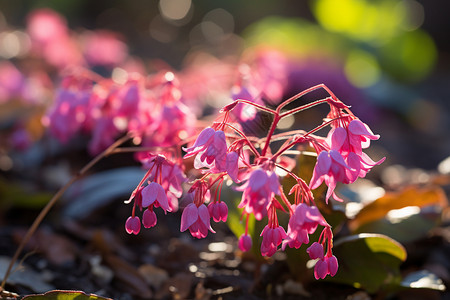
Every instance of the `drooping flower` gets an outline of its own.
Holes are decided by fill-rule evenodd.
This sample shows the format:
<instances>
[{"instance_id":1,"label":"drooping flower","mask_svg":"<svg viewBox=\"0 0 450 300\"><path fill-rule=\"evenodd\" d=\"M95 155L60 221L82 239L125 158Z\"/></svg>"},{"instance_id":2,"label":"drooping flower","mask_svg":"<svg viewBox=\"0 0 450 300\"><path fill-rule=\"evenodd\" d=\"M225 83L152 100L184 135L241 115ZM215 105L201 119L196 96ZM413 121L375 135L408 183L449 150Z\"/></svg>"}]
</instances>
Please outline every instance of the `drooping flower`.
<instances>
[{"instance_id":1,"label":"drooping flower","mask_svg":"<svg viewBox=\"0 0 450 300\"><path fill-rule=\"evenodd\" d=\"M207 236L208 230L215 233L210 224L210 215L207 207L203 204L198 207L195 203L191 203L184 209L182 214L180 231L183 232L188 229L193 237L199 238L203 238Z\"/></svg>"},{"instance_id":2,"label":"drooping flower","mask_svg":"<svg viewBox=\"0 0 450 300\"><path fill-rule=\"evenodd\" d=\"M210 215L216 223L221 221L225 222L227 221L228 213L228 208L225 202L221 201L219 202L211 202L208 206L208 210Z\"/></svg>"},{"instance_id":3,"label":"drooping flower","mask_svg":"<svg viewBox=\"0 0 450 300\"><path fill-rule=\"evenodd\" d=\"M242 234L239 239L238 245L240 250L244 252L246 252L250 250L252 246L252 239L250 235L246 234Z\"/></svg>"},{"instance_id":4,"label":"drooping flower","mask_svg":"<svg viewBox=\"0 0 450 300\"><path fill-rule=\"evenodd\" d=\"M283 227L282 226L278 226L273 228L271 226L267 225L266 225L261 234L263 238L263 240L261 244L261 255L266 256L273 256L273 254L277 251L277 247L281 244L283 239L287 237L286 233Z\"/></svg>"},{"instance_id":5,"label":"drooping flower","mask_svg":"<svg viewBox=\"0 0 450 300\"><path fill-rule=\"evenodd\" d=\"M183 149L188 153L185 156L185 158L191 157L197 155L194 162L194 168L199 169L205 167L211 168L213 163L216 169L221 172L226 170L226 163L227 149L226 140L224 132L220 130L216 131L213 128L209 127L203 130L198 137L192 147Z\"/></svg>"},{"instance_id":6,"label":"drooping flower","mask_svg":"<svg viewBox=\"0 0 450 300\"><path fill-rule=\"evenodd\" d=\"M327 226L328 224L320 213L316 206L309 206L303 203L292 206L294 212L291 216L289 221L288 226L287 238L283 242L282 248L285 249L286 246L297 249L303 244L309 243L309 238L308 234L314 233L318 225Z\"/></svg>"},{"instance_id":7,"label":"drooping flower","mask_svg":"<svg viewBox=\"0 0 450 300\"><path fill-rule=\"evenodd\" d=\"M132 233L136 235L140 232L140 226L141 226L139 217L135 216L134 217L130 216L127 220L125 224L125 228L127 232L127 233L131 234Z\"/></svg>"},{"instance_id":8,"label":"drooping flower","mask_svg":"<svg viewBox=\"0 0 450 300\"><path fill-rule=\"evenodd\" d=\"M142 222L145 228L149 228L154 227L157 223L157 219L156 215L154 211L150 209L146 209L143 214L142 218Z\"/></svg>"},{"instance_id":9,"label":"drooping flower","mask_svg":"<svg viewBox=\"0 0 450 300\"><path fill-rule=\"evenodd\" d=\"M254 213L256 219L260 220L267 214L268 206L272 198L276 193L278 196L280 185L277 175L273 172L264 170L261 168L257 168L251 172L243 185L236 189L243 192L242 199L238 206L240 208L244 208L244 212L248 214Z\"/></svg>"},{"instance_id":10,"label":"drooping flower","mask_svg":"<svg viewBox=\"0 0 450 300\"><path fill-rule=\"evenodd\" d=\"M167 197L164 188L159 184L155 182L150 182L142 191L142 207L147 207L151 205L153 205L156 207L160 207L165 211L171 211L169 206Z\"/></svg>"},{"instance_id":11,"label":"drooping flower","mask_svg":"<svg viewBox=\"0 0 450 300\"><path fill-rule=\"evenodd\" d=\"M316 279L324 279L328 275L333 276L337 273L338 267L338 262L336 257L329 252L325 257L324 252L323 245L319 243L315 242L307 249L307 253L308 253L311 259L318 259L314 267L314 275Z\"/></svg>"}]
</instances>

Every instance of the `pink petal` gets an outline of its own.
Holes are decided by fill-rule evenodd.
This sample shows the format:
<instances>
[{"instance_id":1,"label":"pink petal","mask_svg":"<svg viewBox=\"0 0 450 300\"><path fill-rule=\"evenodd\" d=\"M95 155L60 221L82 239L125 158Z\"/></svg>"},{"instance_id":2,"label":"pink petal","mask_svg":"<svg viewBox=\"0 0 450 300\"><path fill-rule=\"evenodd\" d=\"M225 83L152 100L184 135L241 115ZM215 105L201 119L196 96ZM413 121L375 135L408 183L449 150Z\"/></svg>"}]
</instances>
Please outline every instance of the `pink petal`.
<instances>
[{"instance_id":1,"label":"pink petal","mask_svg":"<svg viewBox=\"0 0 450 300\"><path fill-rule=\"evenodd\" d=\"M198 219L199 215L197 206L193 203L191 203L184 209L182 214L181 221L181 226L180 231L182 232L184 231L193 225Z\"/></svg>"},{"instance_id":2,"label":"pink petal","mask_svg":"<svg viewBox=\"0 0 450 300\"><path fill-rule=\"evenodd\" d=\"M151 183L147 185L144 189L143 188L141 193L142 197L142 205L143 207L147 207L154 203L158 196L159 189L163 189L162 188L159 184L155 182L151 182Z\"/></svg>"},{"instance_id":3,"label":"pink petal","mask_svg":"<svg viewBox=\"0 0 450 300\"><path fill-rule=\"evenodd\" d=\"M331 136L331 148L335 150L340 150L342 146L347 138L347 130L341 127L339 127L335 129Z\"/></svg>"},{"instance_id":4,"label":"pink petal","mask_svg":"<svg viewBox=\"0 0 450 300\"><path fill-rule=\"evenodd\" d=\"M227 154L226 161L226 170L231 179L236 183L238 183L239 182L238 177L238 163L239 155L235 152L231 152Z\"/></svg>"},{"instance_id":5,"label":"pink petal","mask_svg":"<svg viewBox=\"0 0 450 300\"><path fill-rule=\"evenodd\" d=\"M143 214L142 219L143 219L142 222L145 228L149 228L154 227L157 223L157 218L155 212L148 209L146 209Z\"/></svg>"},{"instance_id":6,"label":"pink petal","mask_svg":"<svg viewBox=\"0 0 450 300\"><path fill-rule=\"evenodd\" d=\"M337 258L333 255L334 256L329 257L327 261L329 273L332 277L333 276L337 273L338 267L338 263Z\"/></svg>"},{"instance_id":7,"label":"pink petal","mask_svg":"<svg viewBox=\"0 0 450 300\"><path fill-rule=\"evenodd\" d=\"M359 120L355 119L349 123L348 128L351 133L355 135L362 135L367 137L372 140L375 140L379 138L381 136L377 135L374 135L373 133L368 126Z\"/></svg>"},{"instance_id":8,"label":"pink petal","mask_svg":"<svg viewBox=\"0 0 450 300\"><path fill-rule=\"evenodd\" d=\"M201 221L206 227L208 229L212 232L215 233L215 231L211 228L210 221L210 215L207 207L203 204L198 207L198 214L199 218Z\"/></svg>"},{"instance_id":9,"label":"pink petal","mask_svg":"<svg viewBox=\"0 0 450 300\"><path fill-rule=\"evenodd\" d=\"M248 181L248 184L249 188L255 191L260 189L264 187L268 179L266 172L260 169L257 169L252 172Z\"/></svg>"},{"instance_id":10,"label":"pink petal","mask_svg":"<svg viewBox=\"0 0 450 300\"><path fill-rule=\"evenodd\" d=\"M322 151L318 156L315 168L315 169L320 177L321 176L326 174L329 172L332 162L332 161L327 151Z\"/></svg>"},{"instance_id":11,"label":"pink petal","mask_svg":"<svg viewBox=\"0 0 450 300\"><path fill-rule=\"evenodd\" d=\"M330 150L329 152L331 157L333 160L335 162L345 168L350 169L349 167L346 163L344 159L340 153L338 151L334 150Z\"/></svg>"},{"instance_id":12,"label":"pink petal","mask_svg":"<svg viewBox=\"0 0 450 300\"><path fill-rule=\"evenodd\" d=\"M215 135L215 130L210 127L207 127L200 133L195 142L193 146L189 148L182 148L188 153L185 155L185 159L186 158L190 157L196 154L195 152L196 152L203 146L209 143L211 138Z\"/></svg>"},{"instance_id":13,"label":"pink petal","mask_svg":"<svg viewBox=\"0 0 450 300\"><path fill-rule=\"evenodd\" d=\"M324 279L328 273L328 264L323 259L319 259L316 264L314 270L314 275L316 279L320 279L318 278Z\"/></svg>"},{"instance_id":14,"label":"pink petal","mask_svg":"<svg viewBox=\"0 0 450 300\"><path fill-rule=\"evenodd\" d=\"M309 255L311 259L323 259L324 257L324 252L323 245L319 243L315 242L306 250Z\"/></svg>"},{"instance_id":15,"label":"pink petal","mask_svg":"<svg viewBox=\"0 0 450 300\"><path fill-rule=\"evenodd\" d=\"M246 252L250 250L252 246L252 241L251 237L247 234L242 234L239 239L239 247L241 251Z\"/></svg>"},{"instance_id":16,"label":"pink petal","mask_svg":"<svg viewBox=\"0 0 450 300\"><path fill-rule=\"evenodd\" d=\"M140 229L140 220L138 216L132 217L130 216L127 220L125 224L125 228L127 232L127 233L131 234L132 233L136 235L139 233Z\"/></svg>"},{"instance_id":17,"label":"pink petal","mask_svg":"<svg viewBox=\"0 0 450 300\"><path fill-rule=\"evenodd\" d=\"M222 221L225 222L227 221L228 212L228 208L225 202L220 202L219 205L219 214Z\"/></svg>"},{"instance_id":18,"label":"pink petal","mask_svg":"<svg viewBox=\"0 0 450 300\"><path fill-rule=\"evenodd\" d=\"M157 197L157 201L159 205L163 210L167 211L171 211L171 210L169 206L167 197L166 193L164 189L161 185L159 185Z\"/></svg>"}]
</instances>

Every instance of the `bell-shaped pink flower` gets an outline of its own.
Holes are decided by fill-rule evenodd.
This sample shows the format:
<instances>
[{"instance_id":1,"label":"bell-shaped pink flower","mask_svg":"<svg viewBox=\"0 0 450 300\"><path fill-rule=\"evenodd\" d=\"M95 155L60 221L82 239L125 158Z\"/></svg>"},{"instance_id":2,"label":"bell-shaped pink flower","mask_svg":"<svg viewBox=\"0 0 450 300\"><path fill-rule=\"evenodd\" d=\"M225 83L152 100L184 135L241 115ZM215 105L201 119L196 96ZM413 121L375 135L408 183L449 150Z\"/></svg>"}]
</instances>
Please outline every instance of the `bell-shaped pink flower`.
<instances>
[{"instance_id":1,"label":"bell-shaped pink flower","mask_svg":"<svg viewBox=\"0 0 450 300\"><path fill-rule=\"evenodd\" d=\"M142 207L147 207L153 204L157 207L161 207L164 211L171 211L169 206L168 201L165 190L164 189L161 185L155 182L151 182L143 189L141 193L142 195Z\"/></svg>"},{"instance_id":2,"label":"bell-shaped pink flower","mask_svg":"<svg viewBox=\"0 0 450 300\"><path fill-rule=\"evenodd\" d=\"M283 242L282 249L286 249L285 248L287 244L289 247L298 249L301 245L309 243L309 238L308 234L314 233L318 225L327 226L327 223L321 214L316 206L309 206L303 203L292 206L294 212L290 218L288 226L287 238Z\"/></svg>"},{"instance_id":3,"label":"bell-shaped pink flower","mask_svg":"<svg viewBox=\"0 0 450 300\"><path fill-rule=\"evenodd\" d=\"M149 209L146 209L143 214L142 218L142 222L145 228L149 228L154 227L157 223L157 219L156 215L154 211Z\"/></svg>"},{"instance_id":4,"label":"bell-shaped pink flower","mask_svg":"<svg viewBox=\"0 0 450 300\"><path fill-rule=\"evenodd\" d=\"M309 255L311 259L323 259L324 257L324 252L323 245L317 242L315 242L306 250Z\"/></svg>"},{"instance_id":5,"label":"bell-shaped pink flower","mask_svg":"<svg viewBox=\"0 0 450 300\"><path fill-rule=\"evenodd\" d=\"M261 244L261 254L264 256L271 256L277 251L277 247L281 244L283 239L287 237L286 233L283 227L279 226L274 228L269 227L269 225L266 225L261 234L263 238L263 240Z\"/></svg>"},{"instance_id":6,"label":"bell-shaped pink flower","mask_svg":"<svg viewBox=\"0 0 450 300\"><path fill-rule=\"evenodd\" d=\"M181 226L180 231L182 232L188 229L193 237L199 238L203 238L207 236L208 230L214 233L216 232L211 228L210 221L210 217L209 212L207 207L203 204L198 207L193 202L184 209L182 214L181 221Z\"/></svg>"},{"instance_id":7,"label":"bell-shaped pink flower","mask_svg":"<svg viewBox=\"0 0 450 300\"><path fill-rule=\"evenodd\" d=\"M320 186L324 180L328 188L326 196L326 200L328 203L328 199L333 195L334 200L342 201L334 192L337 182L349 183L354 177L345 171L347 170L351 170L339 152L335 150L328 151L322 151L318 156L317 160L310 183L310 188L314 189Z\"/></svg>"},{"instance_id":8,"label":"bell-shaped pink flower","mask_svg":"<svg viewBox=\"0 0 450 300\"><path fill-rule=\"evenodd\" d=\"M323 258L318 260L314 268L314 275L316 279L323 279L328 275L333 276L337 273L338 267L338 263L337 259L333 254L332 256Z\"/></svg>"},{"instance_id":9,"label":"bell-shaped pink flower","mask_svg":"<svg viewBox=\"0 0 450 300\"><path fill-rule=\"evenodd\" d=\"M127 233L132 234L132 233L136 235L140 232L140 229L141 225L139 217L135 216L136 217L132 217L130 216L127 220L125 224L125 228L127 232Z\"/></svg>"},{"instance_id":10,"label":"bell-shaped pink flower","mask_svg":"<svg viewBox=\"0 0 450 300\"><path fill-rule=\"evenodd\" d=\"M185 156L185 158L191 157L197 154L194 164L194 168L199 169L205 167L211 168L213 167L220 172L227 171L226 165L227 155L227 147L225 135L223 131L216 131L212 128L208 127L203 130L198 137L195 142L193 146L189 148L183 148L187 153Z\"/></svg>"},{"instance_id":11,"label":"bell-shaped pink flower","mask_svg":"<svg viewBox=\"0 0 450 300\"><path fill-rule=\"evenodd\" d=\"M216 223L221 221L226 222L228 214L228 208L225 202L221 201L219 202L211 202L208 206L208 210L210 215Z\"/></svg>"},{"instance_id":12,"label":"bell-shaped pink flower","mask_svg":"<svg viewBox=\"0 0 450 300\"><path fill-rule=\"evenodd\" d=\"M250 235L246 234L242 234L239 239L239 241L238 245L240 250L244 252L246 252L250 250L252 246L252 239Z\"/></svg>"},{"instance_id":13,"label":"bell-shaped pink flower","mask_svg":"<svg viewBox=\"0 0 450 300\"><path fill-rule=\"evenodd\" d=\"M238 206L240 208L244 208L244 211L249 214L252 212L257 220L261 220L267 213L268 206L274 194L280 194L279 190L280 184L277 175L273 172L268 171L258 168L251 172L246 182L236 190L243 191L242 199Z\"/></svg>"}]
</instances>

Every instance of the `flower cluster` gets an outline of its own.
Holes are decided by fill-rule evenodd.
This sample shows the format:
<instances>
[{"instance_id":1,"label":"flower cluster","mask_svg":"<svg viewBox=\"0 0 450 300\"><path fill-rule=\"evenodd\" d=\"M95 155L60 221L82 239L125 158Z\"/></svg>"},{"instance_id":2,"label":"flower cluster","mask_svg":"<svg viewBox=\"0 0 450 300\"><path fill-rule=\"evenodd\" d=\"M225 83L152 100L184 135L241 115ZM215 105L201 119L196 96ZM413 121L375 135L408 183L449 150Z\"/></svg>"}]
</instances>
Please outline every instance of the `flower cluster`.
<instances>
[{"instance_id":1,"label":"flower cluster","mask_svg":"<svg viewBox=\"0 0 450 300\"><path fill-rule=\"evenodd\" d=\"M332 229L315 204L312 190L318 188L323 182L329 187L325 197L326 203L331 196L340 201L335 192L336 184L340 182L346 184L352 183L359 177L364 177L371 168L385 159L375 162L361 150L369 147L371 141L379 138L361 121L324 85L318 85L302 92L278 105L276 109L272 109L258 102L245 99L238 99L222 108L216 122L209 127L203 129L189 147L183 148L185 152L184 159L190 161L201 177L193 181L191 186L183 200L185 205L181 218L181 231L189 231L194 238L205 238L209 232L215 233L210 221L218 222L227 220L228 208L221 195L224 180L229 179L238 185L234 190L242 192L242 198L238 206L242 211L242 219L246 221L246 229L239 239L239 247L243 252L252 249L253 241L248 229L248 220L251 215L258 221L268 221L260 235L262 239L260 250L262 255L270 257L280 249L288 247L299 249L303 244L310 244L310 237L318 228L322 230L318 241L313 242L307 251L311 259L316 260L314 274L317 279L335 275L338 269L338 260L333 254L333 234ZM155 174L144 189L141 181L130 199L134 198L133 214L126 223L127 232L138 233L139 218L134 215L135 207L148 208L144 213L143 222L145 227L153 226L157 222L153 213L150 218L148 211L153 212L153 207L160 207L166 211L170 211L166 198L171 189L163 186L161 182L166 177ZM279 121L288 116L295 114L322 103L330 106L330 112L325 120L315 128L307 132L298 130L274 133ZM249 121L238 117L235 122L231 121L235 108L241 116L243 106L249 106L255 111L260 111L273 115L273 122L264 139L244 133L240 122ZM309 184L292 172L295 161L286 156L288 152L293 153L298 146L305 147L310 146L316 151L317 161ZM308 93L318 89L323 89L328 92L329 97L299 106L287 111L283 108ZM287 196L277 171L281 171L294 179L296 183ZM162 156L156 156L148 167L161 173L161 166L166 165L177 166ZM287 232L278 220L279 214L288 214ZM327 127L331 128L327 137L319 137L316 132ZM284 140L283 145L277 149L273 144L275 140ZM181 197L181 191L175 197ZM180 171L183 165L180 161ZM148 180L148 175L142 181ZM294 196L289 200L288 195Z\"/></svg>"}]
</instances>

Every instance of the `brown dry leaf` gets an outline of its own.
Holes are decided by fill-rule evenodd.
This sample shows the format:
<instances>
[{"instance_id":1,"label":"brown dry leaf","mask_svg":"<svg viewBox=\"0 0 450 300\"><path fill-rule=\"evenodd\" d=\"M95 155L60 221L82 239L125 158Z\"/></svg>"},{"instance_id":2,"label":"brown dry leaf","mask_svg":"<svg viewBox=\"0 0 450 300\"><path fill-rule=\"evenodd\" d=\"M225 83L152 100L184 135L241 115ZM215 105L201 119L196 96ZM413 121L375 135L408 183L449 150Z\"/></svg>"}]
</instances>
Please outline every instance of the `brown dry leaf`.
<instances>
[{"instance_id":1,"label":"brown dry leaf","mask_svg":"<svg viewBox=\"0 0 450 300\"><path fill-rule=\"evenodd\" d=\"M448 206L448 201L444 191L441 187L432 185L421 188L417 186L409 186L398 192L387 193L382 197L372 202L363 208L349 224L352 231L364 224L384 218L389 211L409 206L414 206L423 207L432 205L436 205L444 208Z\"/></svg>"}]
</instances>

